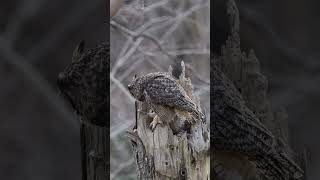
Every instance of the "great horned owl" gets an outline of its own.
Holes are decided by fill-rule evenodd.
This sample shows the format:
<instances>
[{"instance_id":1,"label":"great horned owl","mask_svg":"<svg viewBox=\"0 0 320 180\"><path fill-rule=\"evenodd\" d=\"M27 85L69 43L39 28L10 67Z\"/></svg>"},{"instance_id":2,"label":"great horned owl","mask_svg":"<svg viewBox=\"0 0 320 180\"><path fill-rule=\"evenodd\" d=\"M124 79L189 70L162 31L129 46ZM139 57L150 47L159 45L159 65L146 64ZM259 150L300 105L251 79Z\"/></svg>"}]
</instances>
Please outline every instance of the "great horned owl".
<instances>
[{"instance_id":1,"label":"great horned owl","mask_svg":"<svg viewBox=\"0 0 320 180\"><path fill-rule=\"evenodd\" d=\"M139 101L143 101L147 103L153 110L158 116L158 120L156 116L151 124L152 128L153 128L165 118L159 110L165 107L174 108L175 110L187 112L195 120L204 118L204 116L193 101L189 97L186 92L180 84L173 78L171 74L162 72L157 72L144 75L140 77L134 77L132 81L128 86L129 92Z\"/></svg>"},{"instance_id":2,"label":"great horned owl","mask_svg":"<svg viewBox=\"0 0 320 180\"><path fill-rule=\"evenodd\" d=\"M217 67L213 66L210 74L211 82L211 87L210 91L211 97L211 119L211 127L213 150L223 152L227 152L237 154L247 158L256 165L262 175L274 180L286 180L289 178L298 178L303 175L303 171L291 159L282 148L282 146L277 139L259 120L254 114L246 105L240 93L236 88L231 80L226 77Z\"/></svg>"},{"instance_id":3,"label":"great horned owl","mask_svg":"<svg viewBox=\"0 0 320 180\"><path fill-rule=\"evenodd\" d=\"M73 107L80 116L85 120L89 120L91 123L102 126L106 126L108 121L106 121L109 117L107 109L109 108L109 87L108 89L109 81L109 45L106 43L99 44L97 47L84 51L84 42L81 42L74 51L71 64L66 67L64 71L59 74L58 79L58 86L63 95L67 98Z\"/></svg>"}]
</instances>

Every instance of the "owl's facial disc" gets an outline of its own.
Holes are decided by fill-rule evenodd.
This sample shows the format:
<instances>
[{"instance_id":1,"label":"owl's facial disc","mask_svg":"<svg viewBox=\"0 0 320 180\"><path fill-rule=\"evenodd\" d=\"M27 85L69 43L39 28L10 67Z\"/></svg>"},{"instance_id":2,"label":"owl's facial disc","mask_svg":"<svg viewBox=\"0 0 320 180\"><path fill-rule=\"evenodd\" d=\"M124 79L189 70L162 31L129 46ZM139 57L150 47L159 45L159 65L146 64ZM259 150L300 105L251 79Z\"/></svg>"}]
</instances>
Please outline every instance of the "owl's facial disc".
<instances>
[{"instance_id":1,"label":"owl's facial disc","mask_svg":"<svg viewBox=\"0 0 320 180\"><path fill-rule=\"evenodd\" d=\"M128 85L127 87L132 96L136 97L135 96L135 92L134 94L135 88L135 79L133 79Z\"/></svg>"},{"instance_id":2,"label":"owl's facial disc","mask_svg":"<svg viewBox=\"0 0 320 180\"><path fill-rule=\"evenodd\" d=\"M128 85L128 87L127 85L129 91L134 98L140 101L143 99L142 94L144 93L142 93L143 91L141 89L141 83L139 78L135 75L132 80Z\"/></svg>"}]
</instances>

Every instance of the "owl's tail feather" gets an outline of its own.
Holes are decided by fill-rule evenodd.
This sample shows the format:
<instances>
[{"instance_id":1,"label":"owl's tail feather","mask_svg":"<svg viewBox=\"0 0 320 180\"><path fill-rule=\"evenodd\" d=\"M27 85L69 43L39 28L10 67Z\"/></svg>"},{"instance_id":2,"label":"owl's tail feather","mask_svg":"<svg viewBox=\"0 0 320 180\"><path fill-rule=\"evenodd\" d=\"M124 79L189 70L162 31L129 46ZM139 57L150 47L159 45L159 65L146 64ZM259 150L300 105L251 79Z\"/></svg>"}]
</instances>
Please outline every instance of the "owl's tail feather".
<instances>
[{"instance_id":1,"label":"owl's tail feather","mask_svg":"<svg viewBox=\"0 0 320 180\"><path fill-rule=\"evenodd\" d=\"M303 172L298 165L291 160L285 153L281 152L276 152L265 156L258 158L259 160L257 162L257 166L260 170L261 174L265 176L269 179L276 180L282 180L295 179L299 179L303 176Z\"/></svg>"}]
</instances>

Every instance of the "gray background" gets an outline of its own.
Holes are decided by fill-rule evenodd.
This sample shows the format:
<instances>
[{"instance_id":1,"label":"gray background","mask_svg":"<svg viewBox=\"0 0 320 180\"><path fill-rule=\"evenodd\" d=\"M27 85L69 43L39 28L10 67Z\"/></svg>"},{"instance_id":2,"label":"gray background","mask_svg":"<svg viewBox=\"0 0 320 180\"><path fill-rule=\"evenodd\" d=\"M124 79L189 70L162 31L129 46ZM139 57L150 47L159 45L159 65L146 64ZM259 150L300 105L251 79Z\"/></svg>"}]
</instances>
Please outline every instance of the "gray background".
<instances>
[{"instance_id":1,"label":"gray background","mask_svg":"<svg viewBox=\"0 0 320 180\"><path fill-rule=\"evenodd\" d=\"M67 105L63 104L62 98L59 97L56 85L56 79L58 72L62 71L66 65L70 63L73 49L79 41L83 39L87 41L87 46L92 47L100 42L105 41L107 36L106 13L106 1L102 0L53 0L0 0L0 7L0 127L0 178L8 180L63 180L80 179L80 157L79 130L76 117Z\"/></svg>"},{"instance_id":2,"label":"gray background","mask_svg":"<svg viewBox=\"0 0 320 180\"><path fill-rule=\"evenodd\" d=\"M310 165L308 170L309 179L318 179L320 175L319 169L320 165L320 147L319 134L320 125L319 120L320 116L319 112L320 100L320 86L319 82L320 78L319 30L320 26L320 14L318 10L320 3L316 0L307 0L303 1L295 0L264 0L260 1L244 0L237 0L241 22L240 26L241 32L241 47L245 50L249 48L253 48L259 58L263 73L266 75L269 81L269 95L274 109L285 108L288 114L290 131L290 138L291 144L296 148L306 147L309 154L308 160Z\"/></svg>"}]
</instances>

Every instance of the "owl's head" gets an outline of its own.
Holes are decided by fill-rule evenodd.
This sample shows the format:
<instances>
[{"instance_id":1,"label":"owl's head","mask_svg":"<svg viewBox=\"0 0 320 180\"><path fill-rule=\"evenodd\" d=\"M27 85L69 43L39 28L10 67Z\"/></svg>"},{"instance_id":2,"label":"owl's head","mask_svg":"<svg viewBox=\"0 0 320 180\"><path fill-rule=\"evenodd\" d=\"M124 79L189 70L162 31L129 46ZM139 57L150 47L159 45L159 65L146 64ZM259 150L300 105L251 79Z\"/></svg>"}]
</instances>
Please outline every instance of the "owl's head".
<instances>
[{"instance_id":1,"label":"owl's head","mask_svg":"<svg viewBox=\"0 0 320 180\"><path fill-rule=\"evenodd\" d=\"M134 75L133 79L131 81L128 85L128 87L127 85L129 91L133 97L140 101L143 101L144 100L144 96L143 79L141 77L137 77L137 75Z\"/></svg>"}]
</instances>

